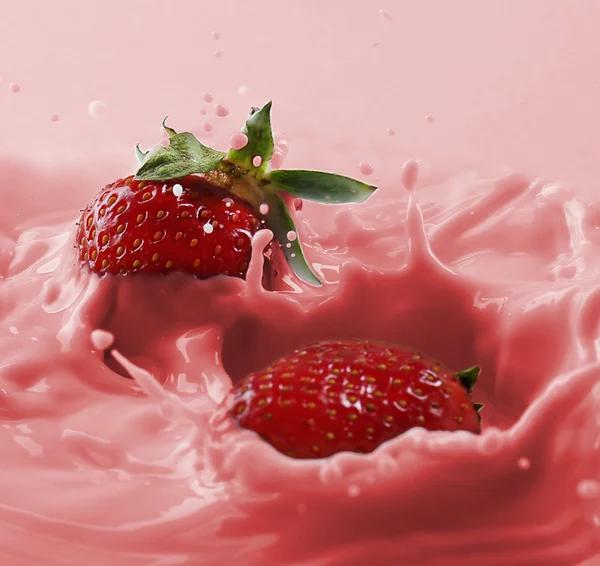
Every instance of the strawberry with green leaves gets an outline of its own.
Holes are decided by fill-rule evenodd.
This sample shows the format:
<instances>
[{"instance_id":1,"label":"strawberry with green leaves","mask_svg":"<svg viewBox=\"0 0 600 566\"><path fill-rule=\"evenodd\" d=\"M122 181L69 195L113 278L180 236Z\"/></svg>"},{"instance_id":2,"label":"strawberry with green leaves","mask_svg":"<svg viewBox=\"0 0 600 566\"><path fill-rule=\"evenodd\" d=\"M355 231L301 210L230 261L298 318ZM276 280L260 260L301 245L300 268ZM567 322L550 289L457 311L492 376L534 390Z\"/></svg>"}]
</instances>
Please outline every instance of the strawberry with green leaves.
<instances>
[{"instance_id":1,"label":"strawberry with green leaves","mask_svg":"<svg viewBox=\"0 0 600 566\"><path fill-rule=\"evenodd\" d=\"M306 262L298 237L288 239L288 233L297 231L286 204L286 195L331 204L365 201L377 188L350 178L324 172L301 170L271 170L269 165L274 149L270 115L271 102L260 109L253 108L243 130L248 140L245 147L225 153L205 146L189 132L179 133L162 123L170 139L167 148L160 144L146 154L137 149L141 165L136 174L111 183L99 192L83 211L77 231L76 242L80 264L99 274L161 274L181 270L202 279L222 274L244 278L251 258L251 239L256 232L265 226L272 231L292 271L306 282L315 285L322 284Z\"/></svg>"},{"instance_id":2,"label":"strawberry with green leaves","mask_svg":"<svg viewBox=\"0 0 600 566\"><path fill-rule=\"evenodd\" d=\"M296 458L323 458L342 451L369 453L385 442L415 427L444 431L466 431L477 434L481 431L479 412L483 405L472 402L470 394L480 372L476 366L457 374L416 350L383 343L363 341L322 341L297 350L283 357L265 369L250 374L237 383L222 405L229 415L239 426L254 431L280 452Z\"/></svg>"}]
</instances>

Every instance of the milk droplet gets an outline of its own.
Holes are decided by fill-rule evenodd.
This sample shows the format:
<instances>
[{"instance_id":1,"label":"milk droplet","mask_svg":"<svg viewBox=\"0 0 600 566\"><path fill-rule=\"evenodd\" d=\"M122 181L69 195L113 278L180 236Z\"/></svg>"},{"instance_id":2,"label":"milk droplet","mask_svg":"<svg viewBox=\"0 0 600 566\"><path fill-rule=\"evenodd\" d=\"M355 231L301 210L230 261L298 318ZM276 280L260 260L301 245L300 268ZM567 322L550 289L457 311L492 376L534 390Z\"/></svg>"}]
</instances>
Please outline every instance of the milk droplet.
<instances>
[{"instance_id":1,"label":"milk droplet","mask_svg":"<svg viewBox=\"0 0 600 566\"><path fill-rule=\"evenodd\" d=\"M267 215L269 211L269 205L265 203L264 203L259 206L259 210L260 214L265 215Z\"/></svg>"},{"instance_id":2,"label":"milk droplet","mask_svg":"<svg viewBox=\"0 0 600 566\"><path fill-rule=\"evenodd\" d=\"M370 163L366 162L360 162L359 167L361 174L366 175L370 175L374 172L374 168L373 167Z\"/></svg>"},{"instance_id":3,"label":"milk droplet","mask_svg":"<svg viewBox=\"0 0 600 566\"><path fill-rule=\"evenodd\" d=\"M60 119L60 115L56 113L54 115L53 113L50 117L51 122L58 122Z\"/></svg>"},{"instance_id":4,"label":"milk droplet","mask_svg":"<svg viewBox=\"0 0 600 566\"><path fill-rule=\"evenodd\" d=\"M223 53L223 50L221 49L219 49L215 51L214 54L215 57L218 58L222 57Z\"/></svg>"},{"instance_id":5,"label":"milk droplet","mask_svg":"<svg viewBox=\"0 0 600 566\"><path fill-rule=\"evenodd\" d=\"M348 487L348 495L353 498L359 496L361 491L359 486L355 485L352 485Z\"/></svg>"},{"instance_id":6,"label":"milk droplet","mask_svg":"<svg viewBox=\"0 0 600 566\"><path fill-rule=\"evenodd\" d=\"M254 167L260 167L260 166L262 163L262 157L258 155L256 156L254 156L252 160L252 163Z\"/></svg>"},{"instance_id":7,"label":"milk droplet","mask_svg":"<svg viewBox=\"0 0 600 566\"><path fill-rule=\"evenodd\" d=\"M202 123L202 127L205 132L211 132L213 128L213 127L211 123L212 122L206 121Z\"/></svg>"},{"instance_id":8,"label":"milk droplet","mask_svg":"<svg viewBox=\"0 0 600 566\"><path fill-rule=\"evenodd\" d=\"M297 234L296 232L291 230L292 231L288 231L286 236L287 236L288 241L292 242L296 240L297 238Z\"/></svg>"},{"instance_id":9,"label":"milk droplet","mask_svg":"<svg viewBox=\"0 0 600 566\"><path fill-rule=\"evenodd\" d=\"M206 234L210 234L213 233L214 229L213 225L209 222L207 222L204 226L203 224L203 229Z\"/></svg>"},{"instance_id":10,"label":"milk droplet","mask_svg":"<svg viewBox=\"0 0 600 566\"><path fill-rule=\"evenodd\" d=\"M277 148L275 148L273 154L271 158L271 167L272 169L276 169L280 168L283 162L284 157L280 150Z\"/></svg>"},{"instance_id":11,"label":"milk droplet","mask_svg":"<svg viewBox=\"0 0 600 566\"><path fill-rule=\"evenodd\" d=\"M517 460L517 466L522 470L526 470L530 469L531 465L531 461L526 457L522 457Z\"/></svg>"},{"instance_id":12,"label":"milk droplet","mask_svg":"<svg viewBox=\"0 0 600 566\"><path fill-rule=\"evenodd\" d=\"M296 254L294 253L292 253L290 254L292 258L295 258L296 256Z\"/></svg>"},{"instance_id":13,"label":"milk droplet","mask_svg":"<svg viewBox=\"0 0 600 566\"><path fill-rule=\"evenodd\" d=\"M381 9L380 11L380 15L385 19L392 22L393 18L390 12L384 9Z\"/></svg>"},{"instance_id":14,"label":"milk droplet","mask_svg":"<svg viewBox=\"0 0 600 566\"><path fill-rule=\"evenodd\" d=\"M204 108L203 107L200 111L201 116L202 115L206 115L207 114L207 110Z\"/></svg>"},{"instance_id":15,"label":"milk droplet","mask_svg":"<svg viewBox=\"0 0 600 566\"><path fill-rule=\"evenodd\" d=\"M216 116L221 117L226 117L229 113L229 111L227 107L221 104L217 104L214 109L215 111Z\"/></svg>"},{"instance_id":16,"label":"milk droplet","mask_svg":"<svg viewBox=\"0 0 600 566\"><path fill-rule=\"evenodd\" d=\"M236 150L240 150L246 146L248 142L247 136L243 132L239 132L234 134L230 137L230 145L232 149Z\"/></svg>"},{"instance_id":17,"label":"milk droplet","mask_svg":"<svg viewBox=\"0 0 600 566\"><path fill-rule=\"evenodd\" d=\"M173 185L173 192L174 196L179 197L181 197L183 193L183 189L182 185L177 183Z\"/></svg>"},{"instance_id":18,"label":"milk droplet","mask_svg":"<svg viewBox=\"0 0 600 566\"><path fill-rule=\"evenodd\" d=\"M15 94L20 92L21 87L20 86L18 83L10 83L9 86L9 90L10 92Z\"/></svg>"},{"instance_id":19,"label":"milk droplet","mask_svg":"<svg viewBox=\"0 0 600 566\"><path fill-rule=\"evenodd\" d=\"M289 146L287 140L281 139L276 142L273 154L271 160L271 169L277 169L281 167L289 150Z\"/></svg>"},{"instance_id":20,"label":"milk droplet","mask_svg":"<svg viewBox=\"0 0 600 566\"><path fill-rule=\"evenodd\" d=\"M170 138L168 134L165 130L163 130L161 136L160 144L164 147L168 147L170 144Z\"/></svg>"},{"instance_id":21,"label":"milk droplet","mask_svg":"<svg viewBox=\"0 0 600 566\"><path fill-rule=\"evenodd\" d=\"M92 344L95 349L104 351L109 348L113 345L115 341L115 337L111 332L101 329L96 329L92 331L90 336Z\"/></svg>"},{"instance_id":22,"label":"milk droplet","mask_svg":"<svg viewBox=\"0 0 600 566\"><path fill-rule=\"evenodd\" d=\"M598 481L587 479L579 482L577 486L577 494L583 499L594 499L600 497L600 484Z\"/></svg>"},{"instance_id":23,"label":"milk droplet","mask_svg":"<svg viewBox=\"0 0 600 566\"><path fill-rule=\"evenodd\" d=\"M286 243L286 248L289 249L291 248L291 243L287 242L289 243Z\"/></svg>"},{"instance_id":24,"label":"milk droplet","mask_svg":"<svg viewBox=\"0 0 600 566\"><path fill-rule=\"evenodd\" d=\"M108 106L103 102L99 100L96 100L89 103L88 107L88 111L89 115L93 118L98 118L102 117L106 115L108 111Z\"/></svg>"},{"instance_id":25,"label":"milk droplet","mask_svg":"<svg viewBox=\"0 0 600 566\"><path fill-rule=\"evenodd\" d=\"M12 326L8 328L10 329L9 330L12 334L17 335L19 334L19 332L17 328L13 326Z\"/></svg>"},{"instance_id":26,"label":"milk droplet","mask_svg":"<svg viewBox=\"0 0 600 566\"><path fill-rule=\"evenodd\" d=\"M207 92L203 94L202 97L205 102L209 103L213 101L213 97L211 93Z\"/></svg>"},{"instance_id":27,"label":"milk droplet","mask_svg":"<svg viewBox=\"0 0 600 566\"><path fill-rule=\"evenodd\" d=\"M410 160L405 162L402 168L401 177L401 181L405 188L409 191L414 191L419 172L419 162L414 160Z\"/></svg>"},{"instance_id":28,"label":"milk droplet","mask_svg":"<svg viewBox=\"0 0 600 566\"><path fill-rule=\"evenodd\" d=\"M212 38L216 40L220 39L220 33L218 31L214 30L211 32Z\"/></svg>"},{"instance_id":29,"label":"milk droplet","mask_svg":"<svg viewBox=\"0 0 600 566\"><path fill-rule=\"evenodd\" d=\"M396 133L395 129L391 128L387 128L386 131L389 136L394 136Z\"/></svg>"},{"instance_id":30,"label":"milk droplet","mask_svg":"<svg viewBox=\"0 0 600 566\"><path fill-rule=\"evenodd\" d=\"M426 115L425 118L428 123L433 123L435 121L435 117L432 115Z\"/></svg>"},{"instance_id":31,"label":"milk droplet","mask_svg":"<svg viewBox=\"0 0 600 566\"><path fill-rule=\"evenodd\" d=\"M246 85L240 85L237 90L239 96L243 96L242 97L247 95L249 91L249 87Z\"/></svg>"},{"instance_id":32,"label":"milk droplet","mask_svg":"<svg viewBox=\"0 0 600 566\"><path fill-rule=\"evenodd\" d=\"M381 40L374 40L372 44L373 47L377 47L382 44Z\"/></svg>"}]
</instances>

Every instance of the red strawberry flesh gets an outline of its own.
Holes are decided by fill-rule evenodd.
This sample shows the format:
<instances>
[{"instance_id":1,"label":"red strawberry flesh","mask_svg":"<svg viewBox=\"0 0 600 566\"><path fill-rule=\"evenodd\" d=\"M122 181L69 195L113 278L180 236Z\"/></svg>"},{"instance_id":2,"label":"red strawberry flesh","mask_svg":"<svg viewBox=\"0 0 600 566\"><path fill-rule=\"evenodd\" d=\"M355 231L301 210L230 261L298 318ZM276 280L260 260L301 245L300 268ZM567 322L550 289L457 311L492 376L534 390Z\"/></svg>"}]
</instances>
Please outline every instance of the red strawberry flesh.
<instances>
[{"instance_id":1,"label":"red strawberry flesh","mask_svg":"<svg viewBox=\"0 0 600 566\"><path fill-rule=\"evenodd\" d=\"M221 274L244 277L250 260L252 235L263 226L256 213L249 204L209 179L198 176L189 176L182 179L163 182L145 182L129 177L106 186L83 211L77 234L79 260L96 273L128 274L134 272L153 274L183 271L199 278L206 278Z\"/></svg>"},{"instance_id":2,"label":"red strawberry flesh","mask_svg":"<svg viewBox=\"0 0 600 566\"><path fill-rule=\"evenodd\" d=\"M431 430L480 432L480 419L467 390L455 373L417 351L397 346L365 341L324 341L297 350L261 371L250 374L234 387L230 414L240 426L255 431L279 451L297 458L321 458L343 451L369 453L383 443L416 426Z\"/></svg>"}]
</instances>

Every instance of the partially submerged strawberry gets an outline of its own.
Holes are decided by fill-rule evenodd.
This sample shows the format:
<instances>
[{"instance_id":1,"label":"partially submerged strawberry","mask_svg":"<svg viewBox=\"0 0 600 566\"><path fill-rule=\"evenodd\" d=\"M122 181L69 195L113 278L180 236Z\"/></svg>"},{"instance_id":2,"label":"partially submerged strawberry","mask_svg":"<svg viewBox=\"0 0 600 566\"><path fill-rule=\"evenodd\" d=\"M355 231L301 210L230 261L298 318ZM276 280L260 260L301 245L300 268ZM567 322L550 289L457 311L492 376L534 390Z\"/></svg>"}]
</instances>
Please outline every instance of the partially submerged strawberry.
<instances>
[{"instance_id":1,"label":"partially submerged strawberry","mask_svg":"<svg viewBox=\"0 0 600 566\"><path fill-rule=\"evenodd\" d=\"M365 201L377 188L346 177L323 172L296 170L270 170L269 164L274 148L270 116L271 102L261 109L253 108L243 130L249 141L244 148L224 153L205 146L190 133L179 133L162 123L171 141L167 147L159 145L145 154L137 148L141 165L135 176L119 180L105 187L84 209L80 220L76 242L80 263L98 274L156 274L180 270L200 278L222 275L244 277L251 257L250 241L256 231L266 226L273 232L290 267L304 281L316 285L321 283L305 260L295 226L286 204L286 195L332 204Z\"/></svg>"},{"instance_id":2,"label":"partially submerged strawberry","mask_svg":"<svg viewBox=\"0 0 600 566\"><path fill-rule=\"evenodd\" d=\"M79 253L82 260L95 272L121 274L140 272L150 274L166 273L177 270L192 274L200 279L220 274L244 277L250 260L252 236L263 224L253 207L220 186L215 175L212 179L195 176L189 176L176 181L158 182L140 181L131 176L106 186L84 210L78 231Z\"/></svg>"},{"instance_id":3,"label":"partially submerged strawberry","mask_svg":"<svg viewBox=\"0 0 600 566\"><path fill-rule=\"evenodd\" d=\"M479 405L472 402L470 394L480 370L477 366L456 374L416 350L387 344L364 341L323 341L294 351L261 371L249 374L236 385L224 405L230 407L229 414L240 426L254 431L281 452L296 458L320 458L344 451L369 453L385 442L414 427L422 427L429 430L480 432Z\"/></svg>"}]
</instances>

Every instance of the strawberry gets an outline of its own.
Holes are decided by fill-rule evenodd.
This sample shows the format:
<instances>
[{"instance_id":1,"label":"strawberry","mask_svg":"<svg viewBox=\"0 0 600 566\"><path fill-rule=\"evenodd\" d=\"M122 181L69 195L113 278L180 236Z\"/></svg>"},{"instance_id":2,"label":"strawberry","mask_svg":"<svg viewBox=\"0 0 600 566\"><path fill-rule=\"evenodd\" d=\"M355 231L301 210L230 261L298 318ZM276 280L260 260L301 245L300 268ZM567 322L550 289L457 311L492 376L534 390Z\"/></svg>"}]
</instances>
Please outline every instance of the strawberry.
<instances>
[{"instance_id":1,"label":"strawberry","mask_svg":"<svg viewBox=\"0 0 600 566\"><path fill-rule=\"evenodd\" d=\"M480 432L479 406L471 401L470 394L480 370L476 367L456 374L434 360L413 349L369 341L322 341L297 350L262 370L248 375L235 386L224 403L230 417L240 426L254 431L279 451L295 458L323 458L342 451L369 453L385 442L415 426L430 430Z\"/></svg>"},{"instance_id":2,"label":"strawberry","mask_svg":"<svg viewBox=\"0 0 600 566\"><path fill-rule=\"evenodd\" d=\"M125 275L136 272L155 274L181 270L200 278L205 278L221 274L244 277L251 257L251 237L264 224L250 205L209 179L195 176L160 183L140 181L131 176L106 186L92 201L83 212L77 234L79 257L93 272Z\"/></svg>"},{"instance_id":3,"label":"strawberry","mask_svg":"<svg viewBox=\"0 0 600 566\"><path fill-rule=\"evenodd\" d=\"M304 198L328 204L364 202L377 188L353 179L325 172L296 170L270 170L270 162L274 149L270 114L271 102L260 109L253 107L243 130L248 141L245 147L224 153L204 145L188 132L179 133L162 122L169 139L168 146L159 145L145 153L136 147L141 166L136 174L108 185L97 194L82 212L76 238L79 262L97 274L159 274L178 270L203 279L222 274L244 278L251 256L251 238L260 228L267 227L272 231L292 271L303 280L314 285L322 284L306 261L287 202Z\"/></svg>"}]
</instances>

